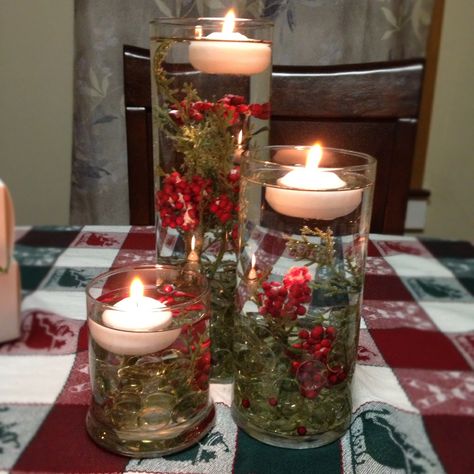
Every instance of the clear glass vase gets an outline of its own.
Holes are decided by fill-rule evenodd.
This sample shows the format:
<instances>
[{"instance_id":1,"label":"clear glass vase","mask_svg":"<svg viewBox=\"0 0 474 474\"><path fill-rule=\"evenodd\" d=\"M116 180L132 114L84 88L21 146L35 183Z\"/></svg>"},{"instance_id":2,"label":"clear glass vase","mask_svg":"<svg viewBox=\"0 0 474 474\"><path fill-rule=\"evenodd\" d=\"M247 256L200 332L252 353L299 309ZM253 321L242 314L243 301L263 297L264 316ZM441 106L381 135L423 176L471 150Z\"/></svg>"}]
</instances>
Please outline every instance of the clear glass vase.
<instances>
[{"instance_id":1,"label":"clear glass vase","mask_svg":"<svg viewBox=\"0 0 474 474\"><path fill-rule=\"evenodd\" d=\"M205 278L191 269L171 266L140 266L122 268L99 275L86 287L89 337L89 368L92 390L92 398L86 421L88 433L97 444L113 452L133 457L150 457L161 456L183 450L199 441L213 427L215 415L214 407L209 397L210 348L209 327L209 289ZM138 279L142 289L142 294L133 291Z\"/></svg>"},{"instance_id":2,"label":"clear glass vase","mask_svg":"<svg viewBox=\"0 0 474 474\"><path fill-rule=\"evenodd\" d=\"M272 445L293 448L315 447L332 442L345 432L351 421L351 381L356 360L365 263L375 172L375 160L367 155L344 150L301 147L264 147L249 152L242 165L240 233L241 247L238 264L238 315L235 322L234 351L235 377L232 411L236 423L253 437Z\"/></svg>"},{"instance_id":3,"label":"clear glass vase","mask_svg":"<svg viewBox=\"0 0 474 474\"><path fill-rule=\"evenodd\" d=\"M158 19L151 23L152 94L158 262L180 262L191 261L210 279L212 316L211 328L212 350L212 380L225 382L232 378L232 332L234 313L235 277L237 237L238 200L241 153L251 145L267 143L268 131L271 66L271 41L272 25L269 21L235 19L233 25L216 18L193 19Z\"/></svg>"}]
</instances>

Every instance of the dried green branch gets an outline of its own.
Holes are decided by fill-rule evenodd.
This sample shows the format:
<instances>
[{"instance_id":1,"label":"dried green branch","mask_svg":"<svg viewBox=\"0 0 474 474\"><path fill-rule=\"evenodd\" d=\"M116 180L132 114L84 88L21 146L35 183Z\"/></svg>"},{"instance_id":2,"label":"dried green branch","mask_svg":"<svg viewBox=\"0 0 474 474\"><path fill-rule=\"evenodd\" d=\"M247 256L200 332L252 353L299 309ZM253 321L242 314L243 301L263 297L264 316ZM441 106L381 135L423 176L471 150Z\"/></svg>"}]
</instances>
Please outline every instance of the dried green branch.
<instances>
[{"instance_id":1,"label":"dried green branch","mask_svg":"<svg viewBox=\"0 0 474 474\"><path fill-rule=\"evenodd\" d=\"M319 279L317 278L309 285L314 289L324 291L325 295L332 296L350 293L356 293L361 290L363 282L363 273L355 258L348 256L338 264L335 259L335 242L331 228L324 231L318 228L311 228L305 226L301 229L302 239L289 239L286 245L290 252L297 260L302 261L306 260L305 266L317 265L316 273L324 274L324 278ZM307 237L316 237L320 240L316 242L310 241Z\"/></svg>"},{"instance_id":2,"label":"dried green branch","mask_svg":"<svg viewBox=\"0 0 474 474\"><path fill-rule=\"evenodd\" d=\"M328 266L333 265L335 252L334 245L334 240L332 230L328 228L325 232L317 228L311 229L307 226L305 226L301 229L302 239L289 239L286 245L291 254L298 260L307 260L307 266L314 264L321 266ZM318 242L311 242L307 236L317 237L321 240Z\"/></svg>"}]
</instances>

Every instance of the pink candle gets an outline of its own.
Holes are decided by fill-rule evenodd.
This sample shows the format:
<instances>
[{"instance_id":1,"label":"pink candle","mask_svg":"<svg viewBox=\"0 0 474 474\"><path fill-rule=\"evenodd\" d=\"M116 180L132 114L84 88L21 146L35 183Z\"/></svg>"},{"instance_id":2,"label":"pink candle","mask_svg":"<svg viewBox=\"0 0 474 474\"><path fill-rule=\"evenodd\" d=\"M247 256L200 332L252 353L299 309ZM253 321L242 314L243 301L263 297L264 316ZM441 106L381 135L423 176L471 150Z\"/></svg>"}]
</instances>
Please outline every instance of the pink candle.
<instances>
[{"instance_id":1,"label":"pink candle","mask_svg":"<svg viewBox=\"0 0 474 474\"><path fill-rule=\"evenodd\" d=\"M14 240L15 218L12 200L8 189L4 183L0 180L0 342L16 339L20 336L20 297L21 289L19 268L17 263L13 258Z\"/></svg>"}]
</instances>

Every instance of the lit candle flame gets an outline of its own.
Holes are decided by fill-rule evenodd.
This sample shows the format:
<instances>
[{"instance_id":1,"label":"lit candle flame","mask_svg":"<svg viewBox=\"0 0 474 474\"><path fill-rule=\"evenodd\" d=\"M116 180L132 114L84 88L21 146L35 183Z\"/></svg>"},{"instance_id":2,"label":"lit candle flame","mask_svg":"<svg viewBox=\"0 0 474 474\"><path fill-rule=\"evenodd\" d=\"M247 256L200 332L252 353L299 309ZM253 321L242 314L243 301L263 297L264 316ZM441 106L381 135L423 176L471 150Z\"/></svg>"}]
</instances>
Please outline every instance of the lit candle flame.
<instances>
[{"instance_id":1,"label":"lit candle flame","mask_svg":"<svg viewBox=\"0 0 474 474\"><path fill-rule=\"evenodd\" d=\"M251 259L251 267L248 273L247 278L249 282L249 283L254 284L258 277L257 271L255 267L256 263L256 259L255 254L252 254Z\"/></svg>"},{"instance_id":2,"label":"lit candle flame","mask_svg":"<svg viewBox=\"0 0 474 474\"><path fill-rule=\"evenodd\" d=\"M201 39L203 34L203 30L201 25L197 25L195 28L195 38L197 39Z\"/></svg>"},{"instance_id":3,"label":"lit candle flame","mask_svg":"<svg viewBox=\"0 0 474 474\"><path fill-rule=\"evenodd\" d=\"M238 132L237 143L240 148L242 144L243 135L243 131L241 129L239 133Z\"/></svg>"},{"instance_id":4,"label":"lit candle flame","mask_svg":"<svg viewBox=\"0 0 474 474\"><path fill-rule=\"evenodd\" d=\"M317 143L313 146L312 146L307 155L306 163L306 167L309 168L318 168L322 157L322 149L321 144Z\"/></svg>"},{"instance_id":5,"label":"lit candle flame","mask_svg":"<svg viewBox=\"0 0 474 474\"><path fill-rule=\"evenodd\" d=\"M192 264L193 265L198 263L200 259L198 254L195 249L196 247L196 236L192 234L190 245L190 249L188 254L187 255L187 260L188 264Z\"/></svg>"},{"instance_id":6,"label":"lit candle flame","mask_svg":"<svg viewBox=\"0 0 474 474\"><path fill-rule=\"evenodd\" d=\"M136 302L136 305L143 298L144 292L144 286L141 281L137 276L136 278L134 278L130 286L130 298Z\"/></svg>"},{"instance_id":7,"label":"lit candle flame","mask_svg":"<svg viewBox=\"0 0 474 474\"><path fill-rule=\"evenodd\" d=\"M222 30L223 33L231 33L234 31L235 21L235 14L233 9L230 9L226 15L224 19Z\"/></svg>"}]
</instances>

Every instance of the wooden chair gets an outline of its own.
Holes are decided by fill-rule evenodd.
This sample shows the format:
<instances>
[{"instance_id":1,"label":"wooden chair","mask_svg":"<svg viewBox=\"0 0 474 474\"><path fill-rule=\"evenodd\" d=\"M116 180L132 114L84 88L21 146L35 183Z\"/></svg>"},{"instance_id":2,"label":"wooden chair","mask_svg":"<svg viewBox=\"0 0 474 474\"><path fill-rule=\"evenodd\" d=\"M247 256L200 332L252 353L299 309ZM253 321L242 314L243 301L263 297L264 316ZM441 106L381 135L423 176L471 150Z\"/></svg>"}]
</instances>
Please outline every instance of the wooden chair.
<instances>
[{"instance_id":1,"label":"wooden chair","mask_svg":"<svg viewBox=\"0 0 474 474\"><path fill-rule=\"evenodd\" d=\"M292 144L299 145L312 144L317 140L330 147L351 149L367 153L377 158L377 173L371 231L379 233L403 234L417 127L424 68L424 61L418 60L336 66L308 67L275 66L273 70L271 104L272 108L270 142L274 144ZM132 225L154 224L152 137L150 67L148 50L125 45L123 54L130 203L130 221Z\"/></svg>"}]
</instances>

